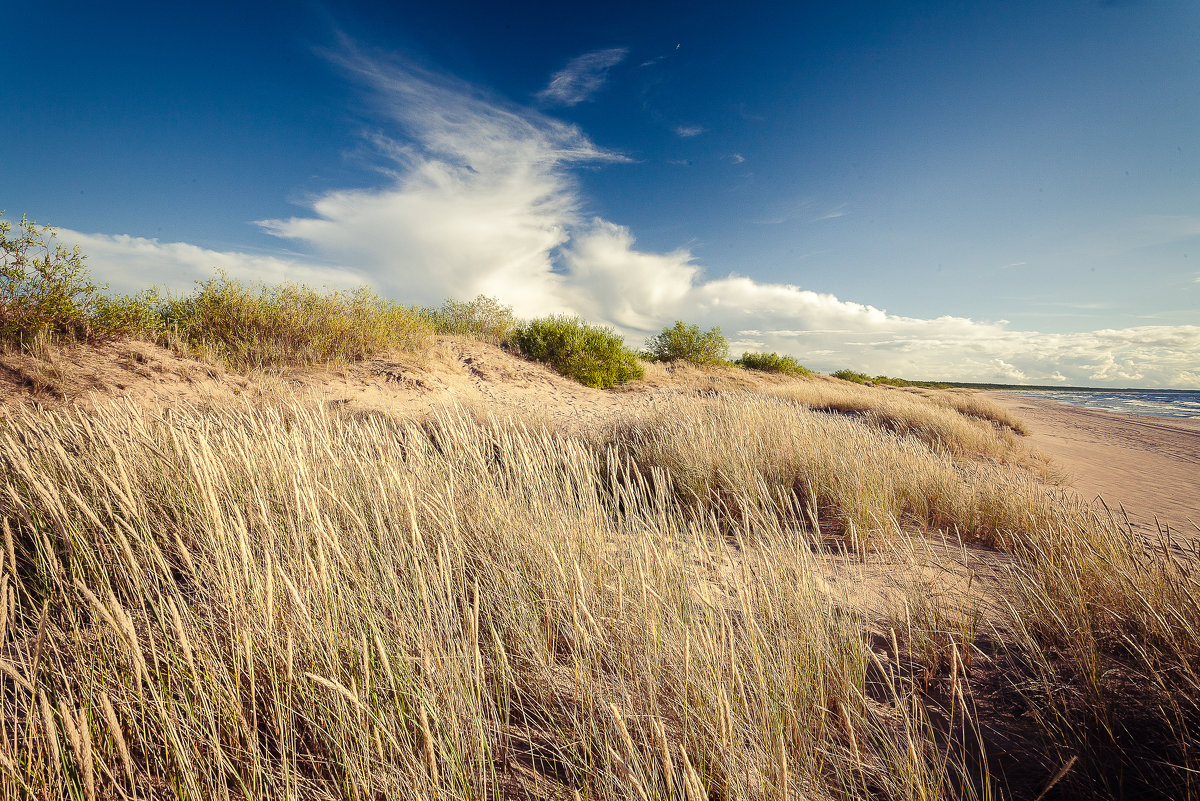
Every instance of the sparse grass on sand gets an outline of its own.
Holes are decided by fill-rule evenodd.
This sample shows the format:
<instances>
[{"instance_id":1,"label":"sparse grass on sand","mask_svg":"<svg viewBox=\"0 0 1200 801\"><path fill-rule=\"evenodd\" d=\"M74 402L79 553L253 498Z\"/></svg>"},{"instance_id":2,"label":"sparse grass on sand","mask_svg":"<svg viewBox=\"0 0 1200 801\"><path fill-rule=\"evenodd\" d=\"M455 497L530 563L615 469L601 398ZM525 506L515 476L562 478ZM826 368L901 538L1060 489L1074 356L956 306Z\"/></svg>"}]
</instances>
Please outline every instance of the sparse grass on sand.
<instances>
[{"instance_id":1,"label":"sparse grass on sand","mask_svg":"<svg viewBox=\"0 0 1200 801\"><path fill-rule=\"evenodd\" d=\"M988 463L932 427L885 423L897 416L868 406L853 416L816 413L792 391L770 397L737 394L676 404L668 416L650 412L588 439L449 411L426 422L292 405L153 411L127 404L55 412L13 407L0 422L0 499L4 538L0 585L0 796L42 798L490 798L687 799L1035 797L1049 785L1064 797L1194 797L1199 790L1200 617L1194 555L1171 548L1147 549L1120 526L1057 497L1012 466ZM820 568L848 549L864 561L939 529L1001 548L1004 607L981 618L964 600L914 590L904 604L874 618L823 586Z\"/></svg>"}]
</instances>

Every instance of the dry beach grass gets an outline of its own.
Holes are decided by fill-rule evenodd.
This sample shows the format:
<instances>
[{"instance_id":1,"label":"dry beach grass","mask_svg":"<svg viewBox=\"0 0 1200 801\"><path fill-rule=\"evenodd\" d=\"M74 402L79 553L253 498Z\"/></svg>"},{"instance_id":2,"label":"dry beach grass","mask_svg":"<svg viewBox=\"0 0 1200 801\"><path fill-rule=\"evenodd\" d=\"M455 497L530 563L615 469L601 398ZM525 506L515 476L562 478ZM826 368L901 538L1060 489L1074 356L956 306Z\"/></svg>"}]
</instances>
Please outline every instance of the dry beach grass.
<instances>
[{"instance_id":1,"label":"dry beach grass","mask_svg":"<svg viewBox=\"0 0 1200 801\"><path fill-rule=\"evenodd\" d=\"M0 796L34 798L993 798L1195 796L1199 787L1200 618L1195 554L1165 540L1155 546L1046 483L1025 456L1018 423L975 395L857 387L826 379L759 377L742 370L648 367L646 381L617 394L578 386L483 343L451 338L413 362L401 354L385 358L408 383L383 379L364 363L255 390L253 381L216 372L202 379L222 391L206 394L177 384L124 401L115 386L86 404L10 402L0 422L0 496L4 541L0 576ZM567 411L523 414L533 398L561 398Z\"/></svg>"}]
</instances>

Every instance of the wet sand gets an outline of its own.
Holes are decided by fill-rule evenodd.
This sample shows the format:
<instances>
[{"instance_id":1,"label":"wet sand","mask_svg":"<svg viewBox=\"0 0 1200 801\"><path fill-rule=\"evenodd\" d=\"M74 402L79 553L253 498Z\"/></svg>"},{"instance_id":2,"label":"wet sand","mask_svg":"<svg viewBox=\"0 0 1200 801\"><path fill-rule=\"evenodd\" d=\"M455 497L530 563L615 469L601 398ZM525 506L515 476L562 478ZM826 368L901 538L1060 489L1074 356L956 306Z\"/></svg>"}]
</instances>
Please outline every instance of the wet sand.
<instances>
[{"instance_id":1,"label":"wet sand","mask_svg":"<svg viewBox=\"0 0 1200 801\"><path fill-rule=\"evenodd\" d=\"M1200 420L1120 414L1063 405L1051 400L1027 397L1004 391L992 391L984 394L1022 419L1031 431L1026 441L1046 455L1067 475L1069 486L1090 502L1100 498L1113 510L1123 507L1137 527L1153 532L1156 518L1184 540L1200 540Z\"/></svg>"}]
</instances>

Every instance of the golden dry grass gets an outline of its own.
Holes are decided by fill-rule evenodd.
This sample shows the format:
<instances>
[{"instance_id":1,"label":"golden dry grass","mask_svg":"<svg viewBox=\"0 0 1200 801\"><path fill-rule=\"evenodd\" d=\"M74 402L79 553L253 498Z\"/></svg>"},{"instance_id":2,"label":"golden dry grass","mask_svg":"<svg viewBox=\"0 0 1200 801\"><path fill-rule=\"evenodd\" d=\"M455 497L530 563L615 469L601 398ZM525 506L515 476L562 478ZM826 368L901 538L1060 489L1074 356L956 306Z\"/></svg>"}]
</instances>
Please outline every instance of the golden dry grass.
<instances>
[{"instance_id":1,"label":"golden dry grass","mask_svg":"<svg viewBox=\"0 0 1200 801\"><path fill-rule=\"evenodd\" d=\"M673 405L670 415L649 413L589 439L449 411L424 422L290 405L149 411L125 403L90 412L13 409L0 424L0 495L4 541L0 570L0 792L3 797L151 798L955 798L1034 797L1072 757L1091 749L1112 757L1072 768L1057 786L1087 795L1133 787L1196 793L1198 620L1193 553L1141 548L1118 527L1071 506L1015 469L961 457L941 440L877 425L871 417L819 414L786 397L734 394ZM1011 600L1007 612L981 621L965 604L918 592L889 619L869 620L820 585L826 534L865 557L938 528L1005 548ZM1043 755L1009 773L990 723L1006 714L1025 753ZM1128 734L1171 747L1143 777L1129 766L1146 756Z\"/></svg>"},{"instance_id":2,"label":"golden dry grass","mask_svg":"<svg viewBox=\"0 0 1200 801\"><path fill-rule=\"evenodd\" d=\"M760 393L724 394L714 401L691 399L671 404L669 409L618 425L607 438L643 471L658 468L671 477L673 490L682 499L737 515L745 504L765 505L785 519L798 510L797 522L814 529L825 519L856 548L899 527L953 529L966 539L999 545L1010 531L1053 517L1057 501L1028 473L970 460L955 461L951 456L978 441L997 449L1001 446L968 419L940 422L936 437L925 436L933 427L917 428L913 420L953 417L921 403L894 404L891 399L855 418L819 413L794 403L798 397L810 397L810 384L798 383ZM880 427L885 416L908 423Z\"/></svg>"},{"instance_id":3,"label":"golden dry grass","mask_svg":"<svg viewBox=\"0 0 1200 801\"><path fill-rule=\"evenodd\" d=\"M1017 442L1014 435L1024 433L1023 427L1007 412L976 393L964 393L951 390L915 390L864 386L847 382L826 380L789 383L775 388L772 394L812 409L861 416L868 425L903 435L911 434L935 449L957 456L972 455L1000 461L1013 460ZM945 414L948 408L958 414Z\"/></svg>"}]
</instances>

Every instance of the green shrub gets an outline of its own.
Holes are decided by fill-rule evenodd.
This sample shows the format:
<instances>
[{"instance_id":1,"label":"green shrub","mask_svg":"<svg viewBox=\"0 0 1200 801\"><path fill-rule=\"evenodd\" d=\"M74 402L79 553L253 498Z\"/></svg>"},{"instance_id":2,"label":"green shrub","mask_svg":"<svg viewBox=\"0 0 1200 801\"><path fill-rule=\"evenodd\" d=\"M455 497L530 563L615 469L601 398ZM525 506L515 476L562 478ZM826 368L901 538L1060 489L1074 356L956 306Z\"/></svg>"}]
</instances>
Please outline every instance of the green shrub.
<instances>
[{"instance_id":1,"label":"green shrub","mask_svg":"<svg viewBox=\"0 0 1200 801\"><path fill-rule=\"evenodd\" d=\"M830 374L832 377L851 382L860 384L864 384L872 380L870 377L863 373L857 372L847 369L842 369Z\"/></svg>"},{"instance_id":2,"label":"green shrub","mask_svg":"<svg viewBox=\"0 0 1200 801\"><path fill-rule=\"evenodd\" d=\"M150 289L131 295L106 296L102 295L96 298L94 309L94 326L107 331L118 332L121 336L136 337L157 341L162 335L164 330L163 313L164 299L157 291Z\"/></svg>"},{"instance_id":3,"label":"green shrub","mask_svg":"<svg viewBox=\"0 0 1200 801\"><path fill-rule=\"evenodd\" d=\"M593 387L606 388L643 377L643 369L635 354L626 348L621 337L609 327L590 325L574 317L553 315L531 321L517 330L512 340L524 356L547 364L561 374Z\"/></svg>"},{"instance_id":4,"label":"green shrub","mask_svg":"<svg viewBox=\"0 0 1200 801\"><path fill-rule=\"evenodd\" d=\"M728 344L719 327L715 327L703 333L698 325L687 326L683 321L676 321L674 326L666 327L657 335L647 340L644 352L648 358L657 361L684 360L697 365L717 364L723 361L728 355Z\"/></svg>"},{"instance_id":5,"label":"green shrub","mask_svg":"<svg viewBox=\"0 0 1200 801\"><path fill-rule=\"evenodd\" d=\"M481 294L467 303L448 298L440 308L422 310L423 316L430 321L437 333L468 336L498 345L507 342L516 330L518 323L511 306L503 305L498 299Z\"/></svg>"},{"instance_id":6,"label":"green shrub","mask_svg":"<svg viewBox=\"0 0 1200 801\"><path fill-rule=\"evenodd\" d=\"M811 376L813 372L802 366L793 356L774 353L754 353L746 352L733 363L744 368L804 377Z\"/></svg>"},{"instance_id":7,"label":"green shrub","mask_svg":"<svg viewBox=\"0 0 1200 801\"><path fill-rule=\"evenodd\" d=\"M416 350L425 347L432 328L417 310L383 298L364 286L350 292L322 291L294 283L249 286L221 274L199 284L191 295L162 302L163 338L181 343L194 352L209 351L235 369L273 368L278 366L353 362L390 349Z\"/></svg>"}]
</instances>

